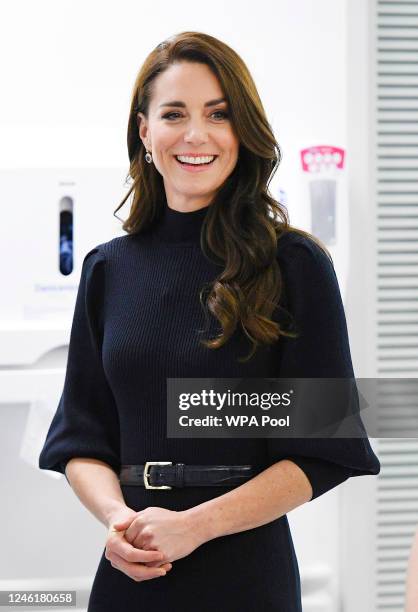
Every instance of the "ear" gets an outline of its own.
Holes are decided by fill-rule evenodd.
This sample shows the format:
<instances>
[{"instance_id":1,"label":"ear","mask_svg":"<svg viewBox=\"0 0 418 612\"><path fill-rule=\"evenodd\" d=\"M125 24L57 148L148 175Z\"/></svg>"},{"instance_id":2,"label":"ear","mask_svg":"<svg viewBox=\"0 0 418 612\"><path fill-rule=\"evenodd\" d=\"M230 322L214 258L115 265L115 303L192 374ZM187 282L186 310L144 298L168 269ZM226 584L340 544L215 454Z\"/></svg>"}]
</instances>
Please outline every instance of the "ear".
<instances>
[{"instance_id":1,"label":"ear","mask_svg":"<svg viewBox=\"0 0 418 612\"><path fill-rule=\"evenodd\" d=\"M146 149L150 150L150 144L148 133L148 123L147 119L143 113L139 112L137 114L137 123L139 131L139 135Z\"/></svg>"}]
</instances>

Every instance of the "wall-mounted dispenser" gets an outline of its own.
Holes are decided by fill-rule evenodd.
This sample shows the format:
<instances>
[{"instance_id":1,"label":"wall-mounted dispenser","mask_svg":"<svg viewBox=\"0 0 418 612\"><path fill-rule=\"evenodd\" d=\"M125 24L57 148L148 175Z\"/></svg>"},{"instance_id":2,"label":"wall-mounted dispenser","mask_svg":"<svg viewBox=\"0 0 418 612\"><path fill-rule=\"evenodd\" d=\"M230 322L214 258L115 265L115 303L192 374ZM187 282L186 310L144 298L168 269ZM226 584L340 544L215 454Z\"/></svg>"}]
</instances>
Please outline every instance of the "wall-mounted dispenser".
<instances>
[{"instance_id":1,"label":"wall-mounted dispenser","mask_svg":"<svg viewBox=\"0 0 418 612\"><path fill-rule=\"evenodd\" d=\"M305 179L307 188L306 196L309 201L310 231L313 235L320 239L331 253L339 282L341 294L344 300L346 291L349 260L349 221L348 198L345 171L344 173L345 151L340 147L324 145L307 147L300 152L303 175Z\"/></svg>"},{"instance_id":2,"label":"wall-mounted dispenser","mask_svg":"<svg viewBox=\"0 0 418 612\"><path fill-rule=\"evenodd\" d=\"M73 258L73 228L74 206L73 198L69 196L63 196L59 202L59 268L62 274L65 275L71 274L73 270L74 259Z\"/></svg>"}]
</instances>

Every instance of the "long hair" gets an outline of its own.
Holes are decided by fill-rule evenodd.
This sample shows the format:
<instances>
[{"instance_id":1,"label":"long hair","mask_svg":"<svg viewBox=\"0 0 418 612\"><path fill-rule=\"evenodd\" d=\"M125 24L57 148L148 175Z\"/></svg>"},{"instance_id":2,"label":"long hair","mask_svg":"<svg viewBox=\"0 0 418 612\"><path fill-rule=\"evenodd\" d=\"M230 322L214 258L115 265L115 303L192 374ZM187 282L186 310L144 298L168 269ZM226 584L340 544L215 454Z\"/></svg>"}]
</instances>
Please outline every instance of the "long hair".
<instances>
[{"instance_id":1,"label":"long hair","mask_svg":"<svg viewBox=\"0 0 418 612\"><path fill-rule=\"evenodd\" d=\"M259 345L275 343L281 335L295 337L295 332L284 329L272 316L279 303L282 290L282 277L277 258L277 245L281 235L289 231L295 231L312 239L332 258L322 243L312 235L290 225L286 208L271 196L267 187L283 157L268 121L254 82L248 69L238 54L225 43L205 33L186 31L178 34L161 43L148 55L136 78L132 93L127 135L127 141L130 167L127 179L132 179L132 186L114 212L115 214L133 193L130 212L122 227L127 233L141 233L160 218L166 205L165 191L162 177L153 164L144 162L145 149L139 134L139 111L147 117L155 78L174 63L184 61L195 62L207 65L218 79L228 104L230 119L240 142L238 160L234 169L218 190L211 202L202 227L201 247L207 257L213 257L222 264L223 269L213 282L201 289L200 302L219 321L222 331L217 337L201 341L208 349L216 349L224 345L240 325L253 347L244 362L250 359ZM208 295L204 304L203 295L206 290Z\"/></svg>"}]
</instances>

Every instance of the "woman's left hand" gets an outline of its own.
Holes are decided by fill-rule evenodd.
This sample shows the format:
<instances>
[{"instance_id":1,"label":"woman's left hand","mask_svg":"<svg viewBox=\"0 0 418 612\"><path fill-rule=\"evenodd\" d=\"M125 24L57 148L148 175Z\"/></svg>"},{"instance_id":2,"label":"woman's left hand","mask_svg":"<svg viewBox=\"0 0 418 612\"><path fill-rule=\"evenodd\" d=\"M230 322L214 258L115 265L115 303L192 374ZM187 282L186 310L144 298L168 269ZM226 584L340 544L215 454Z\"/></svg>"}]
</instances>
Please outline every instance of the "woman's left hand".
<instances>
[{"instance_id":1,"label":"woman's left hand","mask_svg":"<svg viewBox=\"0 0 418 612\"><path fill-rule=\"evenodd\" d=\"M188 555L203 543L189 522L186 512L173 511L158 507L148 507L136 513L136 516L128 518L124 522L114 523L113 528L125 530L124 536L129 543L138 548L146 550L158 550L164 553L166 562L172 562ZM158 565L158 562L149 562L148 566Z\"/></svg>"}]
</instances>

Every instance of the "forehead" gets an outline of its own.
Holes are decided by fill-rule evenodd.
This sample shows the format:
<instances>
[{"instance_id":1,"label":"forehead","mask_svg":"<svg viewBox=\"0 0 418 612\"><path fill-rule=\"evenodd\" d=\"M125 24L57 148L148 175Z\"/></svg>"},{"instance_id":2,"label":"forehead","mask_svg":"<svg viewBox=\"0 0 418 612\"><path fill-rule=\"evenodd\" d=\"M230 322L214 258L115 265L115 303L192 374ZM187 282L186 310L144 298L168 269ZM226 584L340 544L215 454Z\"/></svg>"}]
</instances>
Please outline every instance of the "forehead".
<instances>
[{"instance_id":1,"label":"forehead","mask_svg":"<svg viewBox=\"0 0 418 612\"><path fill-rule=\"evenodd\" d=\"M219 82L216 76L207 65L203 64L187 62L180 62L169 66L165 71L157 76L154 81L153 93L150 105L156 107L165 102L172 100L179 100L183 101L187 104L201 103L202 105L210 99L223 97L223 92Z\"/></svg>"}]
</instances>

